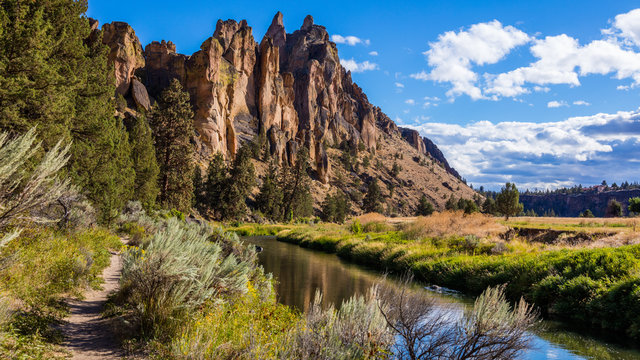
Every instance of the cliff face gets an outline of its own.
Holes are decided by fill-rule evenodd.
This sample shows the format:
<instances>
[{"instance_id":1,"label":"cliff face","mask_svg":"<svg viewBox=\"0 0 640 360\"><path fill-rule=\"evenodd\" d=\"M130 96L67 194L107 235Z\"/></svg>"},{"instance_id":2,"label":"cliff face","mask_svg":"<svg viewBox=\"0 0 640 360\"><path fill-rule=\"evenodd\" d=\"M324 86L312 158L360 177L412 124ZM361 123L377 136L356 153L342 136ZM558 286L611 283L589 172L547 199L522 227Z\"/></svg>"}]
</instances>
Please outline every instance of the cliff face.
<instances>
[{"instance_id":1,"label":"cliff face","mask_svg":"<svg viewBox=\"0 0 640 360\"><path fill-rule=\"evenodd\" d=\"M632 189L628 190L592 191L575 194L565 194L557 193L534 195L520 194L520 200L524 206L524 210L534 210L538 215L542 215L547 211L553 210L557 216L568 217L576 217L589 208L596 217L601 217L605 216L606 209L610 200L614 199L622 204L623 214L627 214L628 202L629 198L640 197L640 189Z\"/></svg>"},{"instance_id":2,"label":"cliff face","mask_svg":"<svg viewBox=\"0 0 640 360\"><path fill-rule=\"evenodd\" d=\"M331 168L342 165L330 158L336 155L333 149L346 142L353 148L364 148L378 160L382 160L381 147L391 146L390 153L407 152L398 147L410 149L414 147L419 155L439 161L458 178L457 172L449 167L441 152L427 139L423 139L416 133L403 138L400 129L381 109L372 105L363 91L351 78L351 74L341 66L336 45L330 41L325 27L314 24L312 16L305 17L301 28L289 34L285 30L282 14L278 11L262 40L258 44L246 21L218 20L214 34L202 43L200 50L191 55L178 54L172 41L152 42L142 52L142 47L132 28L123 22L103 25L103 42L111 48L110 60L114 65L118 92L130 99L129 103L148 109L172 79L178 79L189 93L195 116L195 139L199 164L204 167L213 154L220 152L228 159L233 158L241 145L250 141L260 134L264 134L271 153L278 161L292 163L300 147L307 147L315 167L316 180L323 184L328 184L335 175ZM446 176L434 173L416 181L422 182L419 191L438 191L430 182L439 184ZM401 201L408 204L418 200L419 194L397 192L409 198L415 195L416 199ZM444 198L442 193L432 198L437 206ZM419 166L412 159L405 167Z\"/></svg>"},{"instance_id":3,"label":"cliff face","mask_svg":"<svg viewBox=\"0 0 640 360\"><path fill-rule=\"evenodd\" d=\"M419 153L428 155L440 163L445 168L447 172L459 179L461 179L460 174L455 169L451 167L444 155L434 142L425 137L421 137L418 131L406 128L398 128L400 131L403 138L416 149Z\"/></svg>"}]
</instances>

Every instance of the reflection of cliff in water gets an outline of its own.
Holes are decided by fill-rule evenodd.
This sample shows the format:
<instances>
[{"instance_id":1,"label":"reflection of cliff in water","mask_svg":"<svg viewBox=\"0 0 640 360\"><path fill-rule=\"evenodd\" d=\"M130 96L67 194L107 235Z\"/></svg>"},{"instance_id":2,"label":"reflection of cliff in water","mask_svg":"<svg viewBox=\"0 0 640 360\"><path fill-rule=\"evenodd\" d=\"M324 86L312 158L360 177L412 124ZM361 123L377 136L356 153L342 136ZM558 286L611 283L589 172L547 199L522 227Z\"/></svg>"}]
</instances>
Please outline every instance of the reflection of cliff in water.
<instances>
[{"instance_id":1,"label":"reflection of cliff in water","mask_svg":"<svg viewBox=\"0 0 640 360\"><path fill-rule=\"evenodd\" d=\"M380 279L379 275L375 275L354 265L343 262L337 256L308 250L288 244L275 241L271 241L266 245L261 245L265 249L259 255L259 261L262 266L274 275L277 282L276 288L279 302L306 311L313 300L316 290L322 291L324 306L332 303L337 305L354 294L365 294ZM258 238L245 238L245 242L253 243L257 245L264 244L264 239Z\"/></svg>"}]
</instances>

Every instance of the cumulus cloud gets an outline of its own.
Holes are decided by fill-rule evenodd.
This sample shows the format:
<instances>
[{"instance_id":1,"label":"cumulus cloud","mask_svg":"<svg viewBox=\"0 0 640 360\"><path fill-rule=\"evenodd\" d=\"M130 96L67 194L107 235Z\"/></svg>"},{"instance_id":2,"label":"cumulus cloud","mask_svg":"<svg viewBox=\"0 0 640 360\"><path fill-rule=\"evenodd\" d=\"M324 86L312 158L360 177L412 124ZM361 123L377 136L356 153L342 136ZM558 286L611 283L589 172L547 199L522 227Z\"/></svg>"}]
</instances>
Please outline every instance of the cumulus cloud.
<instances>
[{"instance_id":1,"label":"cumulus cloud","mask_svg":"<svg viewBox=\"0 0 640 360\"><path fill-rule=\"evenodd\" d=\"M350 71L356 73L367 71L376 70L378 69L378 65L369 61L359 62L355 61L352 57L352 59L341 59L340 62L345 69Z\"/></svg>"},{"instance_id":2,"label":"cumulus cloud","mask_svg":"<svg viewBox=\"0 0 640 360\"><path fill-rule=\"evenodd\" d=\"M568 85L574 87L581 85L580 78L591 75L610 75L616 79L632 79L632 86L640 85L640 53L636 51L640 45L640 9L636 9L616 16L611 28L602 30L603 37L581 45L579 40L566 34L562 34L538 38L531 36L512 26L504 26L496 20L486 23L475 24L465 30L445 32L438 37L437 41L429 43L429 48L425 53L431 70L412 74L411 78L451 84L447 94L451 98L462 95L466 95L473 99L488 99L495 100L505 97L515 97L533 92L549 92L549 85ZM497 63L502 60L515 48L530 43L529 51L536 60L529 64L502 73L492 74L488 73L480 74L477 68L485 65ZM618 89L627 89L624 85Z\"/></svg>"},{"instance_id":3,"label":"cumulus cloud","mask_svg":"<svg viewBox=\"0 0 640 360\"><path fill-rule=\"evenodd\" d=\"M404 103L411 105L415 105L415 100L413 99L408 99L404 101L406 102Z\"/></svg>"},{"instance_id":4,"label":"cumulus cloud","mask_svg":"<svg viewBox=\"0 0 640 360\"><path fill-rule=\"evenodd\" d=\"M469 181L496 189L507 181L514 181L522 188L549 188L580 183L585 184L600 183L602 174L615 173L621 179L634 179L640 177L640 168L636 165L640 158L640 110L608 114L602 113L590 116L568 118L564 121L539 123L523 122L507 122L495 123L484 121L463 125L431 122L410 126L435 142L455 168Z\"/></svg>"},{"instance_id":5,"label":"cumulus cloud","mask_svg":"<svg viewBox=\"0 0 640 360\"><path fill-rule=\"evenodd\" d=\"M481 90L476 84L479 75L470 69L475 65L495 64L502 59L514 48L530 41L530 36L512 26L503 26L499 21L495 20L491 22L475 24L468 29L457 32L451 31L441 34L436 42L429 43L430 49L424 52L432 69L429 73L425 71L411 75L413 79L430 80L438 82L450 82L453 87L447 93L448 97L465 94L474 99L484 98Z\"/></svg>"},{"instance_id":6,"label":"cumulus cloud","mask_svg":"<svg viewBox=\"0 0 640 360\"><path fill-rule=\"evenodd\" d=\"M547 107L550 108L554 108L565 107L569 105L564 101L555 101L555 100L547 103Z\"/></svg>"},{"instance_id":7,"label":"cumulus cloud","mask_svg":"<svg viewBox=\"0 0 640 360\"><path fill-rule=\"evenodd\" d=\"M370 54L368 55L373 56L377 56L380 54L376 51L372 51L368 53Z\"/></svg>"},{"instance_id":8,"label":"cumulus cloud","mask_svg":"<svg viewBox=\"0 0 640 360\"><path fill-rule=\"evenodd\" d=\"M583 100L578 100L573 102L573 105L582 106L589 106L592 104L588 102Z\"/></svg>"},{"instance_id":9,"label":"cumulus cloud","mask_svg":"<svg viewBox=\"0 0 640 360\"><path fill-rule=\"evenodd\" d=\"M345 44L350 46L354 46L359 44L363 44L368 46L370 44L370 40L364 40L355 36L350 35L348 36L344 36L336 34L331 36L331 41L332 41L338 44Z\"/></svg>"}]
</instances>

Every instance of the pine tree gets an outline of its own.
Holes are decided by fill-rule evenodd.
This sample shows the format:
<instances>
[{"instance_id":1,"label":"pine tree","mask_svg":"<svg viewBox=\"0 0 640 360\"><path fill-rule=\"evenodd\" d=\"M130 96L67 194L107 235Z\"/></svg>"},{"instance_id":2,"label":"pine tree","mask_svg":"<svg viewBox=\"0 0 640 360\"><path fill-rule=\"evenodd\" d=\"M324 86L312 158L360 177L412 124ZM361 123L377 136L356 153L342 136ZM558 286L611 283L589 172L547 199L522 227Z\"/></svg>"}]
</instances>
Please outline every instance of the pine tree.
<instances>
[{"instance_id":1,"label":"pine tree","mask_svg":"<svg viewBox=\"0 0 640 360\"><path fill-rule=\"evenodd\" d=\"M311 195L311 180L308 174L309 168L309 160L308 149L304 147L296 153L296 163L292 166L284 166L283 169L280 184L283 191L283 213L285 219L290 220L301 217L307 217L313 215L313 199Z\"/></svg>"},{"instance_id":2,"label":"pine tree","mask_svg":"<svg viewBox=\"0 0 640 360\"><path fill-rule=\"evenodd\" d=\"M174 78L168 88L164 90L158 100L158 104L152 111L150 115L150 122L154 135L156 147L156 155L160 169L159 184L160 191L159 200L164 207L185 211L189 209L193 193L193 172L195 168L194 157L194 149L190 141L194 132L193 125L193 114L189 101L189 94L184 91L179 81Z\"/></svg>"},{"instance_id":3,"label":"pine tree","mask_svg":"<svg viewBox=\"0 0 640 360\"><path fill-rule=\"evenodd\" d=\"M23 133L36 125L44 150L51 149L59 139L72 143L67 169L74 182L100 210L100 220L107 222L112 219L133 194L134 176L127 134L121 121L112 117L115 111L113 71L107 64L108 48L102 44L100 35L96 41L87 41L90 33L89 23L84 14L87 9L87 1L59 0L42 1L6 0L0 8L0 109L0 129L14 133Z\"/></svg>"},{"instance_id":4,"label":"pine tree","mask_svg":"<svg viewBox=\"0 0 640 360\"><path fill-rule=\"evenodd\" d=\"M203 186L203 212L211 211L214 218L219 218L222 208L222 195L227 182L227 168L222 154L218 152L213 157L208 166L206 179Z\"/></svg>"},{"instance_id":5,"label":"pine tree","mask_svg":"<svg viewBox=\"0 0 640 360\"><path fill-rule=\"evenodd\" d=\"M130 119L129 128L129 138L131 146L131 155L135 172L135 177L133 199L140 201L147 210L153 208L158 194L158 187L157 183L159 171L150 127L144 117Z\"/></svg>"},{"instance_id":6,"label":"pine tree","mask_svg":"<svg viewBox=\"0 0 640 360\"><path fill-rule=\"evenodd\" d=\"M268 218L274 221L283 221L283 192L278 181L279 175L278 167L275 161L271 161L268 168L259 193L256 198L256 204L258 209Z\"/></svg>"},{"instance_id":7,"label":"pine tree","mask_svg":"<svg viewBox=\"0 0 640 360\"><path fill-rule=\"evenodd\" d=\"M222 219L241 219L249 211L246 202L255 184L256 180L255 170L251 158L251 151L249 147L243 146L237 153L231 168L228 171L229 175L226 180L221 194L220 205L221 206L220 213Z\"/></svg>"},{"instance_id":8,"label":"pine tree","mask_svg":"<svg viewBox=\"0 0 640 360\"><path fill-rule=\"evenodd\" d=\"M323 202L322 207L322 211L321 216L323 221L339 223L344 223L346 217L351 211L351 207L348 199L344 193L340 189L335 195L327 194Z\"/></svg>"},{"instance_id":9,"label":"pine tree","mask_svg":"<svg viewBox=\"0 0 640 360\"><path fill-rule=\"evenodd\" d=\"M367 192L363 200L363 211L366 213L381 213L384 211L383 207L383 203L384 199L376 178L368 184Z\"/></svg>"},{"instance_id":10,"label":"pine tree","mask_svg":"<svg viewBox=\"0 0 640 360\"><path fill-rule=\"evenodd\" d=\"M428 201L427 197L423 194L420 199L416 210L416 215L419 216L427 216L431 215L434 211L434 208L432 204Z\"/></svg>"}]
</instances>

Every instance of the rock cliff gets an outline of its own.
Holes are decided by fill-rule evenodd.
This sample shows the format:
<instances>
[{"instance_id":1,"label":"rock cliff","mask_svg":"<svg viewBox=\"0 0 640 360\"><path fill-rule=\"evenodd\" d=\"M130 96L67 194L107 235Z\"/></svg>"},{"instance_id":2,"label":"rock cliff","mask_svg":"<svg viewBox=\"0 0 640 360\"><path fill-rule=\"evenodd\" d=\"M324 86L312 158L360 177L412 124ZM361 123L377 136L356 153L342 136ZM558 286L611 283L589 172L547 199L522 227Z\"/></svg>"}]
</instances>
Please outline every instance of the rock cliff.
<instances>
[{"instance_id":1,"label":"rock cliff","mask_svg":"<svg viewBox=\"0 0 640 360\"><path fill-rule=\"evenodd\" d=\"M546 212L553 210L556 216L567 217L577 217L583 212L588 209L597 217L604 217L609 201L613 199L621 203L624 214L627 214L628 202L629 198L640 197L640 189L629 189L627 190L612 190L604 191L592 190L575 194L552 193L548 194L520 194L520 200L524 206L524 210L534 210L538 215L542 215Z\"/></svg>"},{"instance_id":2,"label":"rock cliff","mask_svg":"<svg viewBox=\"0 0 640 360\"><path fill-rule=\"evenodd\" d=\"M413 146L417 153L441 162L454 176L459 177L433 143L406 129L401 129L379 108L372 105L364 92L341 65L336 44L331 42L326 28L315 24L312 16L306 16L300 29L290 33L286 33L282 14L278 12L259 44L246 21L219 20L212 36L202 43L200 50L191 55L178 54L172 41L151 42L143 49L132 28L125 23L117 22L102 26L103 42L112 49L108 59L113 63L118 93L128 98L129 103L148 110L163 89L167 87L172 79L178 79L189 93L195 116L195 140L199 163L204 167L213 154L220 152L228 159L233 158L240 146L263 134L272 155L280 161L292 163L300 147L307 147L315 168L316 179L322 184L328 184L334 176L331 166L341 166L331 159L332 150L347 143L350 148L364 148L375 157L381 147L398 141L409 149ZM421 189L426 191L429 176L425 176L424 185ZM434 201L437 205L443 197L439 195ZM435 175L440 183L444 175Z\"/></svg>"}]
</instances>

